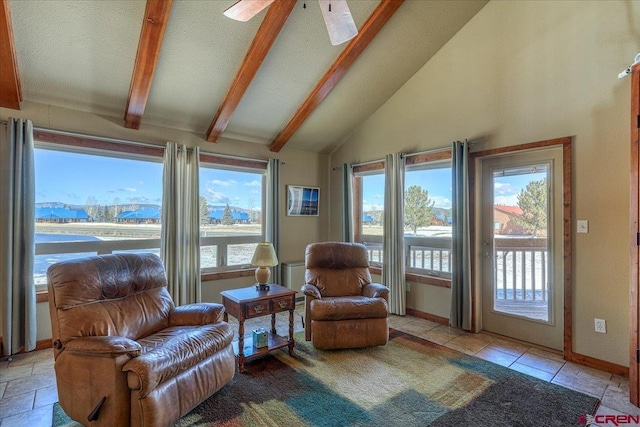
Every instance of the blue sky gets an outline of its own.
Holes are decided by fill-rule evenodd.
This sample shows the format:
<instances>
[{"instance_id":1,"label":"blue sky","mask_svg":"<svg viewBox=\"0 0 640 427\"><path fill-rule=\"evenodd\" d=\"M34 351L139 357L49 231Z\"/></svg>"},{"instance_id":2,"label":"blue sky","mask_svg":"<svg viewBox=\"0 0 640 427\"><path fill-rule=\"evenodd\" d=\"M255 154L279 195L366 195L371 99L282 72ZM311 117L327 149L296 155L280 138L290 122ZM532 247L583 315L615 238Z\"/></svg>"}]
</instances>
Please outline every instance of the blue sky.
<instances>
[{"instance_id":1,"label":"blue sky","mask_svg":"<svg viewBox=\"0 0 640 427\"><path fill-rule=\"evenodd\" d=\"M210 205L228 204L232 206L261 210L262 174L205 168L201 168L200 177L200 194L205 197ZM248 206L252 202L253 206Z\"/></svg>"},{"instance_id":2,"label":"blue sky","mask_svg":"<svg viewBox=\"0 0 640 427\"><path fill-rule=\"evenodd\" d=\"M517 206L517 196L520 191L525 188L530 181L540 180L546 177L546 173L530 173L503 177L498 177L494 178L494 204L497 205Z\"/></svg>"},{"instance_id":3,"label":"blue sky","mask_svg":"<svg viewBox=\"0 0 640 427\"><path fill-rule=\"evenodd\" d=\"M405 184L405 189L413 185L418 185L429 191L429 197L436 202L433 206L447 209L451 209L451 170L447 168L437 168L439 169L410 170L406 173ZM545 178L547 173L526 173L524 174L514 175L494 178L494 204L517 206L517 194L525 188L528 182ZM363 193L363 210L383 209L384 201L384 174L378 174L364 176Z\"/></svg>"},{"instance_id":4,"label":"blue sky","mask_svg":"<svg viewBox=\"0 0 640 427\"><path fill-rule=\"evenodd\" d=\"M447 168L440 168L436 169L416 170L408 170L405 176L405 188L416 185L428 190L430 199L435 201L434 206L448 209L451 208L451 170ZM377 174L364 176L363 191L363 211L379 209L383 209L384 201L384 174Z\"/></svg>"},{"instance_id":5,"label":"blue sky","mask_svg":"<svg viewBox=\"0 0 640 427\"><path fill-rule=\"evenodd\" d=\"M123 204L134 203L147 203L160 205L162 201L162 176L163 164L159 162L142 161L40 149L35 149L36 186L36 202L58 202L77 205L84 205L90 197L94 197L99 204L112 204L116 201ZM228 204L244 208L248 207L250 198L254 199L254 209L260 209L262 182L262 175L217 169L201 168L200 183L200 194L206 198L209 204Z\"/></svg>"},{"instance_id":6,"label":"blue sky","mask_svg":"<svg viewBox=\"0 0 640 427\"><path fill-rule=\"evenodd\" d=\"M147 203L160 205L162 200L162 163L73 153L41 149L35 150L36 177L36 202L58 202L83 206L92 196L101 204L126 203ZM201 168L200 179L200 194L205 197L210 205L220 205L229 204L235 207L261 209L262 174L217 169ZM447 168L420 170L409 170L406 175L405 186L418 185L428 189L430 198L435 201L435 207L451 208L451 171ZM494 182L494 204L517 205L517 194L530 181L544 178L546 173L530 173L530 174L495 177ZM384 174L364 176L363 195L363 205L365 212L374 208L382 209L384 202Z\"/></svg>"}]
</instances>

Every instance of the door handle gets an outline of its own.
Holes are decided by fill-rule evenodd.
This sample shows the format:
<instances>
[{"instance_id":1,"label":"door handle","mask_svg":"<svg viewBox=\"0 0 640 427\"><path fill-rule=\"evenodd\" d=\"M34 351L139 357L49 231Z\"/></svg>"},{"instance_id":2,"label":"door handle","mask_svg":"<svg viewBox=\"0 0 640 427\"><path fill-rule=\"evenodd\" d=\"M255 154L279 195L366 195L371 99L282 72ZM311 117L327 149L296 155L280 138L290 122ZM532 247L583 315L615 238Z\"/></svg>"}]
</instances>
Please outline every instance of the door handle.
<instances>
[{"instance_id":1,"label":"door handle","mask_svg":"<svg viewBox=\"0 0 640 427\"><path fill-rule=\"evenodd\" d=\"M488 251L487 253L486 251L482 253L482 257L485 258L490 259L494 259L494 256L490 255Z\"/></svg>"}]
</instances>

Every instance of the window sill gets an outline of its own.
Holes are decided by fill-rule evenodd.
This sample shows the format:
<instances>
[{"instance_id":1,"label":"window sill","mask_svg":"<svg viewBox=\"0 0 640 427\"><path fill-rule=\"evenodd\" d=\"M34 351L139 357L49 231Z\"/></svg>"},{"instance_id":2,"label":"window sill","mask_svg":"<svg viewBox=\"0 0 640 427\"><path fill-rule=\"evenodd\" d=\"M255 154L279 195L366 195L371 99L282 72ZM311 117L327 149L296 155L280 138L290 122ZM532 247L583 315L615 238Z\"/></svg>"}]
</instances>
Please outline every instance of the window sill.
<instances>
[{"instance_id":1,"label":"window sill","mask_svg":"<svg viewBox=\"0 0 640 427\"><path fill-rule=\"evenodd\" d=\"M208 281L227 279L231 279L241 277L247 277L252 276L256 273L254 268L247 269L246 267L242 269L219 271L213 271L201 272L201 282Z\"/></svg>"},{"instance_id":2,"label":"window sill","mask_svg":"<svg viewBox=\"0 0 640 427\"><path fill-rule=\"evenodd\" d=\"M47 289L43 289L41 290L37 290L36 293L36 303L39 303L48 302L49 300L48 290Z\"/></svg>"},{"instance_id":3,"label":"window sill","mask_svg":"<svg viewBox=\"0 0 640 427\"><path fill-rule=\"evenodd\" d=\"M434 286L449 288L451 287L451 281L448 279L437 278L432 276L425 275L414 273L406 273L405 277L407 281L418 283L422 283ZM369 270L371 274L382 275L382 267L370 266Z\"/></svg>"},{"instance_id":4,"label":"window sill","mask_svg":"<svg viewBox=\"0 0 640 427\"><path fill-rule=\"evenodd\" d=\"M411 282L428 284L429 285L448 288L451 288L451 280L447 279L437 278L432 276L424 275L413 273L406 273L405 276L406 280Z\"/></svg>"}]
</instances>

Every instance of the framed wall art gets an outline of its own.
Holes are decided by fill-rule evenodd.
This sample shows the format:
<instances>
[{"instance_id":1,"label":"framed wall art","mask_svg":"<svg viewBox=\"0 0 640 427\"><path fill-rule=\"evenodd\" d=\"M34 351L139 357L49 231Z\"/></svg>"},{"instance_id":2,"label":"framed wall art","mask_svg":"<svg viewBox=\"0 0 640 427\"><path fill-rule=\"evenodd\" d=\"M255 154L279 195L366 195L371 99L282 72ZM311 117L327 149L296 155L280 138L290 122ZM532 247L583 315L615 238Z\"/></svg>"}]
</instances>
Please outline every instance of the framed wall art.
<instances>
[{"instance_id":1,"label":"framed wall art","mask_svg":"<svg viewBox=\"0 0 640 427\"><path fill-rule=\"evenodd\" d=\"M287 188L287 216L319 216L319 188L315 187L311 187L288 185Z\"/></svg>"}]
</instances>

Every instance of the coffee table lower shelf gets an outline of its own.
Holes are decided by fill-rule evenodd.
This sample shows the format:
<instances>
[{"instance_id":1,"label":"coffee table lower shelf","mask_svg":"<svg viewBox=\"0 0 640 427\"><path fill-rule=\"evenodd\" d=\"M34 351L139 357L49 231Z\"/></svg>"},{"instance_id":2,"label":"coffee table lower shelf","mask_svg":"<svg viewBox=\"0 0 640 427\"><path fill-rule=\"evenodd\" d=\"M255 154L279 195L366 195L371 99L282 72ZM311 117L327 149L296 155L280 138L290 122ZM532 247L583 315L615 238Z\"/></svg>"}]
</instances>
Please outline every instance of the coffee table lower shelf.
<instances>
[{"instance_id":1,"label":"coffee table lower shelf","mask_svg":"<svg viewBox=\"0 0 640 427\"><path fill-rule=\"evenodd\" d=\"M250 336L244 338L243 349L244 360L262 356L272 351L283 348L288 347L290 343L288 338L269 332L267 340L267 346L258 348L253 345L253 338ZM235 355L238 356L239 352L238 341L233 341L233 347Z\"/></svg>"}]
</instances>

